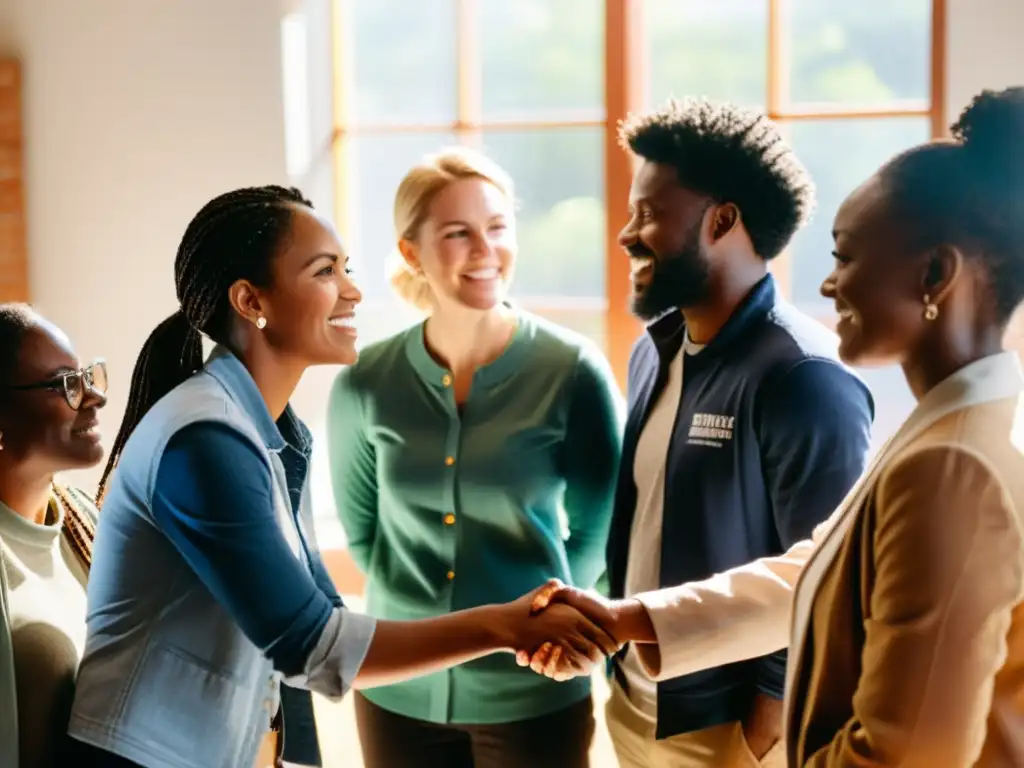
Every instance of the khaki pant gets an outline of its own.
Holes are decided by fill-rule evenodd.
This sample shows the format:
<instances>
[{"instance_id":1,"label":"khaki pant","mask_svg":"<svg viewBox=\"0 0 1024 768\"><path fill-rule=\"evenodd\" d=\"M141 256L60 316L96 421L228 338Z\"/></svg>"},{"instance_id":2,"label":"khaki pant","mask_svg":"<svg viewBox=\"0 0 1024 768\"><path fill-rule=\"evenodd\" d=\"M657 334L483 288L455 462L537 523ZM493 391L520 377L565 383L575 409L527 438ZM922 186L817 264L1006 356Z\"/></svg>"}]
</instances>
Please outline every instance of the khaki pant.
<instances>
[{"instance_id":1,"label":"khaki pant","mask_svg":"<svg viewBox=\"0 0 1024 768\"><path fill-rule=\"evenodd\" d=\"M782 742L777 743L759 762L750 750L739 723L730 723L672 737L660 741L655 739L655 724L632 703L617 683L613 681L611 695L606 708L606 721L621 768L786 768L785 746Z\"/></svg>"}]
</instances>

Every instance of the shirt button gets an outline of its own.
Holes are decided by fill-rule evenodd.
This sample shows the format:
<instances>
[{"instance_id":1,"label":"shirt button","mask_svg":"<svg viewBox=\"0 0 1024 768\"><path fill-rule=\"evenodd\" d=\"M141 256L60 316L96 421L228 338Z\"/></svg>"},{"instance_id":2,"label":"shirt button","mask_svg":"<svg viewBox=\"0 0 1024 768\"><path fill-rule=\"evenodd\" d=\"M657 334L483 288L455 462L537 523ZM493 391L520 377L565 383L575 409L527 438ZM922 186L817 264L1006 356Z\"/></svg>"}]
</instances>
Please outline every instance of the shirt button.
<instances>
[{"instance_id":1,"label":"shirt button","mask_svg":"<svg viewBox=\"0 0 1024 768\"><path fill-rule=\"evenodd\" d=\"M450 456L446 457L445 462L446 466L453 466L455 463L455 459L453 456Z\"/></svg>"},{"instance_id":2,"label":"shirt button","mask_svg":"<svg viewBox=\"0 0 1024 768\"><path fill-rule=\"evenodd\" d=\"M447 573L447 578L449 581L453 580L455 576L455 572L453 570L449 570Z\"/></svg>"},{"instance_id":3,"label":"shirt button","mask_svg":"<svg viewBox=\"0 0 1024 768\"><path fill-rule=\"evenodd\" d=\"M443 386L447 388L451 386L452 382L452 378L450 374L445 374L442 379Z\"/></svg>"},{"instance_id":4,"label":"shirt button","mask_svg":"<svg viewBox=\"0 0 1024 768\"><path fill-rule=\"evenodd\" d=\"M445 525L454 525L456 519L454 513L448 513L444 515L443 521L444 521Z\"/></svg>"}]
</instances>

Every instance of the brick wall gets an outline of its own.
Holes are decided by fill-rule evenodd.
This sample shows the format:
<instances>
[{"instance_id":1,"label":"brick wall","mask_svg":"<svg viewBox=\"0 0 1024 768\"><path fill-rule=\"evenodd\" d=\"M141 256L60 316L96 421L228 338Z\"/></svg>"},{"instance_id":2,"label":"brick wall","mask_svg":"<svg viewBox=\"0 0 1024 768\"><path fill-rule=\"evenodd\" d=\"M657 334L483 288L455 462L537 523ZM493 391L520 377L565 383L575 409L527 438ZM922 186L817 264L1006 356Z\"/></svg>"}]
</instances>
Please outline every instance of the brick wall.
<instances>
[{"instance_id":1,"label":"brick wall","mask_svg":"<svg viewBox=\"0 0 1024 768\"><path fill-rule=\"evenodd\" d=\"M26 250L23 178L21 87L20 67L16 60L0 59L0 301L27 301L29 297L27 254Z\"/></svg>"}]
</instances>

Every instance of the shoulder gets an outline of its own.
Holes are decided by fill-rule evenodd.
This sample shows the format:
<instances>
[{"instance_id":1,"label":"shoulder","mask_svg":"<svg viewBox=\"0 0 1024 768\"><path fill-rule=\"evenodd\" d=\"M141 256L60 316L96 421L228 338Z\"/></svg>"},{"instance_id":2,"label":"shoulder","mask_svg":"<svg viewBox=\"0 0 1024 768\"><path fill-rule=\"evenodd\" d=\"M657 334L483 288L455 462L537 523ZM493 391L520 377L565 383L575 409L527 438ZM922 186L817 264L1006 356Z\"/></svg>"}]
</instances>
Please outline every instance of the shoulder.
<instances>
[{"instance_id":1,"label":"shoulder","mask_svg":"<svg viewBox=\"0 0 1024 768\"><path fill-rule=\"evenodd\" d=\"M936 472L929 486L944 485L952 493L959 487L958 481L969 476L976 482L985 481L998 491L1018 513L1024 513L1024 448L1019 437L1024 431L1024 396L1016 396L961 408L938 420L895 456L884 469L883 478L888 487L899 487Z\"/></svg>"},{"instance_id":2,"label":"shoulder","mask_svg":"<svg viewBox=\"0 0 1024 768\"><path fill-rule=\"evenodd\" d=\"M747 337L748 344L741 346L753 365L762 369L767 377L783 375L796 365L807 360L817 360L830 362L854 375L852 371L841 363L838 352L839 344L838 336L818 321L785 302L780 301L769 310L757 329Z\"/></svg>"},{"instance_id":3,"label":"shoulder","mask_svg":"<svg viewBox=\"0 0 1024 768\"><path fill-rule=\"evenodd\" d=\"M880 473L868 508L866 521L881 554L889 554L896 558L918 559L928 553L948 564L965 562L974 554L986 563L991 587L998 579L998 573L1007 574L1012 571L1019 578L1024 561L1024 538L1022 534L1021 497L1012 490L1016 479L1009 477L988 457L973 447L959 443L917 440L889 460ZM948 572L932 574L936 579Z\"/></svg>"},{"instance_id":4,"label":"shoulder","mask_svg":"<svg viewBox=\"0 0 1024 768\"><path fill-rule=\"evenodd\" d=\"M1005 531L1020 535L1020 495L1013 492L1012 486L1018 482L975 446L959 441L946 441L927 435L915 440L888 460L881 469L875 487L876 501L881 519L897 514L902 518L918 516L931 521L947 519L972 526L982 519L997 520Z\"/></svg>"},{"instance_id":5,"label":"shoulder","mask_svg":"<svg viewBox=\"0 0 1024 768\"><path fill-rule=\"evenodd\" d=\"M773 307L748 351L762 384L769 390L786 387L790 389L827 392L836 388L871 397L867 386L856 372L841 361L838 351L839 337L818 321L785 302L779 302Z\"/></svg>"},{"instance_id":6,"label":"shoulder","mask_svg":"<svg viewBox=\"0 0 1024 768\"><path fill-rule=\"evenodd\" d=\"M520 331L531 346L530 359L539 365L558 365L573 369L581 359L589 360L603 357L598 347L592 340L577 332L534 314L521 311L517 315L521 326Z\"/></svg>"},{"instance_id":7,"label":"shoulder","mask_svg":"<svg viewBox=\"0 0 1024 768\"><path fill-rule=\"evenodd\" d=\"M155 481L155 490L159 493L172 497L200 489L216 489L221 492L236 491L241 487L269 487L272 483L272 468L267 450L248 436L224 422L198 421L184 426L171 437L160 459Z\"/></svg>"}]
</instances>

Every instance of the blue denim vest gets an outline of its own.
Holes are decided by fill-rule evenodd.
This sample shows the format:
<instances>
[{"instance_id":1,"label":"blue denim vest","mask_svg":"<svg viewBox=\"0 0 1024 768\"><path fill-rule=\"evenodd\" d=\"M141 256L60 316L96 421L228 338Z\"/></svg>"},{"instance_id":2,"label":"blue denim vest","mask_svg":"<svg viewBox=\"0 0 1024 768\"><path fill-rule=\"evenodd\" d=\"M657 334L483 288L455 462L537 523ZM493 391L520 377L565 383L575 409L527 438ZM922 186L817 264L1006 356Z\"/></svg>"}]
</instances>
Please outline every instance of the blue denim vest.
<instances>
[{"instance_id":1,"label":"blue denim vest","mask_svg":"<svg viewBox=\"0 0 1024 768\"><path fill-rule=\"evenodd\" d=\"M305 540L312 559L317 559L307 478L299 499L298 514L293 514L286 474L279 454L285 442L260 403L251 402L259 393L242 363L227 351L218 348L204 369L170 392L147 413L127 442L107 495L100 518L88 591L88 638L79 674L70 728L71 736L151 768L252 768L260 745L279 706L281 676L222 608L158 529L152 516L151 501L160 460L171 436L196 421L217 421L232 428L258 448L272 477L278 521L297 559L306 557L300 538Z\"/></svg>"}]
</instances>

